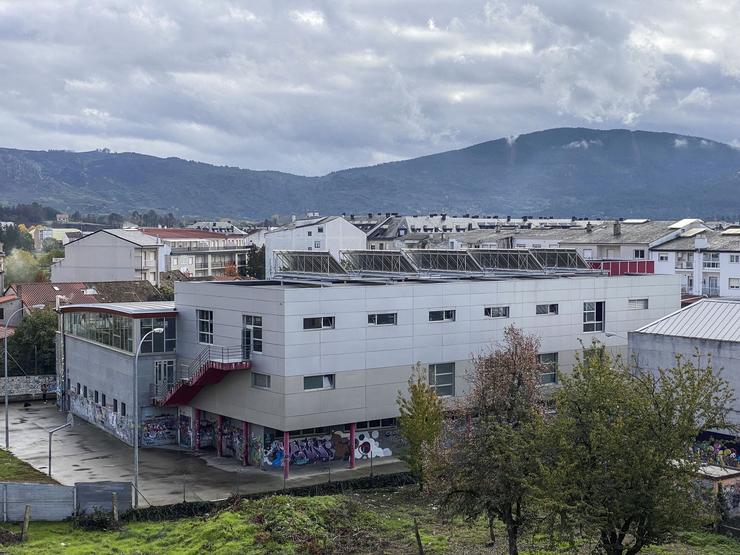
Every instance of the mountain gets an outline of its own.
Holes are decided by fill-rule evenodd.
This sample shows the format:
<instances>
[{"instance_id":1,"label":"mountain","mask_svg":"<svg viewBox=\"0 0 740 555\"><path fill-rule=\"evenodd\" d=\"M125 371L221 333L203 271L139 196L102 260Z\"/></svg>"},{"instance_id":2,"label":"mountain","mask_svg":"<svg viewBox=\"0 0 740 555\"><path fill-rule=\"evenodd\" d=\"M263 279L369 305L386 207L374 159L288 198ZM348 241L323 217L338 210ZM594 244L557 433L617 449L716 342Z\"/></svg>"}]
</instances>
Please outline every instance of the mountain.
<instances>
[{"instance_id":1,"label":"mountain","mask_svg":"<svg viewBox=\"0 0 740 555\"><path fill-rule=\"evenodd\" d=\"M676 134L639 131L560 128L486 142L465 148L408 160L339 171L320 177L305 177L274 171L258 171L131 153L0 150L0 199L4 204L35 201L62 209L104 213L152 209L184 215L209 217L224 216L256 218L315 210L325 213L388 211L411 213L440 212L509 215L608 216L674 218L686 216L739 218L740 150L719 142Z\"/></svg>"}]
</instances>

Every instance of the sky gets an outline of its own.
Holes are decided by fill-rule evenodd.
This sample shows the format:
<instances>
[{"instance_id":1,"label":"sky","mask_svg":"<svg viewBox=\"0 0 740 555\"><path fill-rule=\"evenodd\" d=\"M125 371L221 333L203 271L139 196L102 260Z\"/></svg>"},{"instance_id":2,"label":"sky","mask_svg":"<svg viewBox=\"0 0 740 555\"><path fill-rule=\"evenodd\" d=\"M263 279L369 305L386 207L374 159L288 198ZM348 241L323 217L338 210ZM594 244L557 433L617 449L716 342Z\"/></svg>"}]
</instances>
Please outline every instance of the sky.
<instances>
[{"instance_id":1,"label":"sky","mask_svg":"<svg viewBox=\"0 0 740 555\"><path fill-rule=\"evenodd\" d=\"M16 148L131 151L255 169L273 169L307 175L429 154L552 127L573 126L654 130L701 136L740 146L740 1L554 0L524 2L501 0L336 0L326 1L126 0L0 0L0 146Z\"/></svg>"}]
</instances>

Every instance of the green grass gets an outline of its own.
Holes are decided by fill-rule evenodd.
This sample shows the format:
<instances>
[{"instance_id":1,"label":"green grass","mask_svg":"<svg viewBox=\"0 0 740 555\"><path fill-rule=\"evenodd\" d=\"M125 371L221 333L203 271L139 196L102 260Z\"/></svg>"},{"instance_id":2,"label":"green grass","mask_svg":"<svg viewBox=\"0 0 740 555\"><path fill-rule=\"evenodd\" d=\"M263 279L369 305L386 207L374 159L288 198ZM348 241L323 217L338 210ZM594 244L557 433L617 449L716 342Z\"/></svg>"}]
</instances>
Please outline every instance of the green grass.
<instances>
[{"instance_id":1,"label":"green grass","mask_svg":"<svg viewBox=\"0 0 740 555\"><path fill-rule=\"evenodd\" d=\"M0 481L11 482L55 483L57 482L45 474L37 470L27 463L17 458L6 450L0 450Z\"/></svg>"},{"instance_id":2,"label":"green grass","mask_svg":"<svg viewBox=\"0 0 740 555\"><path fill-rule=\"evenodd\" d=\"M450 521L442 519L437 508L413 486L397 489L304 498L278 496L242 501L213 515L162 522L128 522L118 531L84 531L68 522L58 523L31 522L29 540L23 544L10 544L0 549L11 554L183 554L256 554L285 555L339 553L384 554L417 553L414 532L414 519L418 521L420 533L427 554L454 554L503 553L505 539L504 530L499 527L496 549L486 546L488 535L484 520L467 524L458 519ZM650 547L643 552L652 555L724 555L740 552L740 542L713 534L696 532L683 534L669 545ZM521 537L520 550L523 555L547 555L570 552L565 545L549 546L547 536L528 534ZM593 546L583 544L576 549L576 553L590 553ZM18 525L5 527L17 531Z\"/></svg>"}]
</instances>

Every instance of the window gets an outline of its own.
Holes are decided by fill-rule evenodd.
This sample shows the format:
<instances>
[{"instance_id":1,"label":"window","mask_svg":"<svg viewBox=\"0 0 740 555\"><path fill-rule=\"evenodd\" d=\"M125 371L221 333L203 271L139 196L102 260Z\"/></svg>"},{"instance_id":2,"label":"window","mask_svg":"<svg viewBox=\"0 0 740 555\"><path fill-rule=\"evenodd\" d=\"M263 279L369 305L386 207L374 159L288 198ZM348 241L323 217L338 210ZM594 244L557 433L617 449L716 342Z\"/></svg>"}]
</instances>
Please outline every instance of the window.
<instances>
[{"instance_id":1,"label":"window","mask_svg":"<svg viewBox=\"0 0 740 555\"><path fill-rule=\"evenodd\" d=\"M536 315L547 315L549 314L554 315L558 315L558 304L540 304L536 306Z\"/></svg>"},{"instance_id":2,"label":"window","mask_svg":"<svg viewBox=\"0 0 740 555\"><path fill-rule=\"evenodd\" d=\"M175 381L175 360L158 360L154 362L154 372L155 384L169 388Z\"/></svg>"},{"instance_id":3,"label":"window","mask_svg":"<svg viewBox=\"0 0 740 555\"><path fill-rule=\"evenodd\" d=\"M271 387L271 375L253 372L252 375L252 386L254 387L268 389ZM304 384L304 390L305 388L305 382Z\"/></svg>"},{"instance_id":4,"label":"window","mask_svg":"<svg viewBox=\"0 0 740 555\"><path fill-rule=\"evenodd\" d=\"M308 231L307 234L309 237L312 236L312 231Z\"/></svg>"},{"instance_id":5,"label":"window","mask_svg":"<svg viewBox=\"0 0 740 555\"><path fill-rule=\"evenodd\" d=\"M323 317L311 317L303 319L303 330L328 329L333 329L335 326L335 316L325 316Z\"/></svg>"},{"instance_id":6,"label":"window","mask_svg":"<svg viewBox=\"0 0 740 555\"><path fill-rule=\"evenodd\" d=\"M155 333L150 334L143 342L141 348L141 353L151 353L174 352L176 347L176 318L144 318L140 320L140 337L144 337L144 335L156 328L164 328L164 333L161 334Z\"/></svg>"},{"instance_id":7,"label":"window","mask_svg":"<svg viewBox=\"0 0 740 555\"><path fill-rule=\"evenodd\" d=\"M377 314L368 314L368 324L380 326L381 325L397 325L397 313L379 313Z\"/></svg>"},{"instance_id":8,"label":"window","mask_svg":"<svg viewBox=\"0 0 740 555\"><path fill-rule=\"evenodd\" d=\"M605 301L600 301L598 302L585 302L583 305L583 332L600 332L604 330L604 313Z\"/></svg>"},{"instance_id":9,"label":"window","mask_svg":"<svg viewBox=\"0 0 740 555\"><path fill-rule=\"evenodd\" d=\"M200 343L213 344L213 312L208 310L197 310L199 341Z\"/></svg>"},{"instance_id":10,"label":"window","mask_svg":"<svg viewBox=\"0 0 740 555\"><path fill-rule=\"evenodd\" d=\"M335 379L334 374L325 374L327 375L304 376L304 390L317 390L334 389Z\"/></svg>"},{"instance_id":11,"label":"window","mask_svg":"<svg viewBox=\"0 0 740 555\"><path fill-rule=\"evenodd\" d=\"M65 333L117 349L133 352L133 318L104 313L84 312L65 313L64 317Z\"/></svg>"},{"instance_id":12,"label":"window","mask_svg":"<svg viewBox=\"0 0 740 555\"><path fill-rule=\"evenodd\" d=\"M591 249L583 249L583 258L586 259L592 259L593 257L593 250Z\"/></svg>"},{"instance_id":13,"label":"window","mask_svg":"<svg viewBox=\"0 0 740 555\"><path fill-rule=\"evenodd\" d=\"M107 401L106 394L103 393L101 396L101 402L102 406L107 406Z\"/></svg>"},{"instance_id":14,"label":"window","mask_svg":"<svg viewBox=\"0 0 740 555\"><path fill-rule=\"evenodd\" d=\"M314 244L314 248L319 249L321 248L321 242L319 241L315 241Z\"/></svg>"},{"instance_id":15,"label":"window","mask_svg":"<svg viewBox=\"0 0 740 555\"><path fill-rule=\"evenodd\" d=\"M251 341L251 351L262 353L262 317L254 315L243 315L243 329L252 331L249 335L249 341ZM247 335L243 334L243 342L247 341Z\"/></svg>"},{"instance_id":16,"label":"window","mask_svg":"<svg viewBox=\"0 0 740 555\"><path fill-rule=\"evenodd\" d=\"M175 267L178 265L178 258L176 257L172 257L171 260L172 266Z\"/></svg>"},{"instance_id":17,"label":"window","mask_svg":"<svg viewBox=\"0 0 740 555\"><path fill-rule=\"evenodd\" d=\"M729 262L732 263L740 263L740 255L738 254L730 254L729 258Z\"/></svg>"},{"instance_id":18,"label":"window","mask_svg":"<svg viewBox=\"0 0 740 555\"><path fill-rule=\"evenodd\" d=\"M636 259L644 259L645 257L645 250L643 249L634 249L633 252L633 258Z\"/></svg>"},{"instance_id":19,"label":"window","mask_svg":"<svg viewBox=\"0 0 740 555\"><path fill-rule=\"evenodd\" d=\"M729 289L740 289L740 278L729 278L729 284L728 282Z\"/></svg>"},{"instance_id":20,"label":"window","mask_svg":"<svg viewBox=\"0 0 740 555\"><path fill-rule=\"evenodd\" d=\"M4 320L5 319L4 312L4 308L0 308L0 320Z\"/></svg>"},{"instance_id":21,"label":"window","mask_svg":"<svg viewBox=\"0 0 740 555\"><path fill-rule=\"evenodd\" d=\"M484 315L491 318L509 318L509 306L499 306L497 307L484 307Z\"/></svg>"},{"instance_id":22,"label":"window","mask_svg":"<svg viewBox=\"0 0 740 555\"><path fill-rule=\"evenodd\" d=\"M434 322L455 321L456 317L456 310L438 310L436 311L429 311L429 321Z\"/></svg>"},{"instance_id":23,"label":"window","mask_svg":"<svg viewBox=\"0 0 740 555\"><path fill-rule=\"evenodd\" d=\"M318 234L319 233L323 233L324 231L324 230L323 226L319 226L317 229Z\"/></svg>"},{"instance_id":24,"label":"window","mask_svg":"<svg viewBox=\"0 0 740 555\"><path fill-rule=\"evenodd\" d=\"M118 400L114 398L113 401L113 412L118 412Z\"/></svg>"},{"instance_id":25,"label":"window","mask_svg":"<svg viewBox=\"0 0 740 555\"><path fill-rule=\"evenodd\" d=\"M658 256L658 260L661 261L667 261L669 260L669 256L668 253L659 253Z\"/></svg>"},{"instance_id":26,"label":"window","mask_svg":"<svg viewBox=\"0 0 740 555\"><path fill-rule=\"evenodd\" d=\"M88 389L86 385L83 388L83 397L86 398L88 397Z\"/></svg>"},{"instance_id":27,"label":"window","mask_svg":"<svg viewBox=\"0 0 740 555\"><path fill-rule=\"evenodd\" d=\"M558 352L552 353L544 353L539 355L539 362L543 367L540 379L540 384L552 384L557 383L558 357Z\"/></svg>"},{"instance_id":28,"label":"window","mask_svg":"<svg viewBox=\"0 0 740 555\"><path fill-rule=\"evenodd\" d=\"M97 404L99 401L99 394L98 390L95 390L94 393L94 402Z\"/></svg>"},{"instance_id":29,"label":"window","mask_svg":"<svg viewBox=\"0 0 740 555\"><path fill-rule=\"evenodd\" d=\"M121 409L120 413L122 416L126 416L127 413L126 404L125 402L121 402Z\"/></svg>"},{"instance_id":30,"label":"window","mask_svg":"<svg viewBox=\"0 0 740 555\"><path fill-rule=\"evenodd\" d=\"M629 309L637 310L641 310L648 309L649 306L649 302L647 298L642 299L629 299L628 304Z\"/></svg>"},{"instance_id":31,"label":"window","mask_svg":"<svg viewBox=\"0 0 740 555\"><path fill-rule=\"evenodd\" d=\"M455 396L455 362L450 363L429 364L429 384L434 389L438 396Z\"/></svg>"}]
</instances>

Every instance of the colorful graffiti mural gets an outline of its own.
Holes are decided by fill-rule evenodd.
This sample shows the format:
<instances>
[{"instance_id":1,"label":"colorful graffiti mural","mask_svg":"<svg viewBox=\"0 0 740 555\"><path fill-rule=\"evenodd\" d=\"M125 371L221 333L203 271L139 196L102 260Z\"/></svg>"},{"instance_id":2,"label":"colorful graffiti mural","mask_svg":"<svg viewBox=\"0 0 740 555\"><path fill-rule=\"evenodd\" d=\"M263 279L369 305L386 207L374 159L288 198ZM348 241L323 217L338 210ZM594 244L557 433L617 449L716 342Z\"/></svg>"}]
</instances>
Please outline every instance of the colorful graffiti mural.
<instances>
[{"instance_id":1,"label":"colorful graffiti mural","mask_svg":"<svg viewBox=\"0 0 740 555\"><path fill-rule=\"evenodd\" d=\"M104 407L74 392L70 392L70 411L75 415L111 433L126 443L133 444L133 422L131 418L119 414L108 407Z\"/></svg>"},{"instance_id":2,"label":"colorful graffiti mural","mask_svg":"<svg viewBox=\"0 0 740 555\"><path fill-rule=\"evenodd\" d=\"M372 431L365 431L357 433L355 444L355 456L356 460L391 456L393 451L389 448L380 446L381 433L377 430Z\"/></svg>"},{"instance_id":3,"label":"colorful graffiti mural","mask_svg":"<svg viewBox=\"0 0 740 555\"><path fill-rule=\"evenodd\" d=\"M143 446L158 446L172 444L176 443L177 435L176 419L174 415L164 415L160 416L150 417L143 420L141 426L141 440Z\"/></svg>"},{"instance_id":4,"label":"colorful graffiti mural","mask_svg":"<svg viewBox=\"0 0 740 555\"><path fill-rule=\"evenodd\" d=\"M180 414L178 419L179 435L179 443L181 447L191 448L193 445L193 437L191 425L191 417L187 415Z\"/></svg>"}]
</instances>

